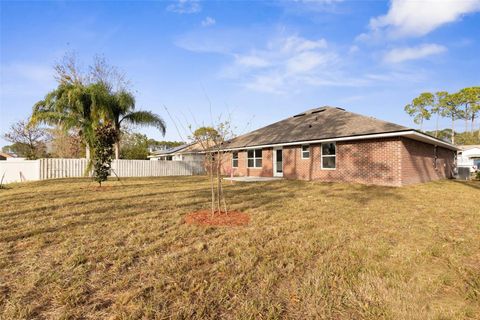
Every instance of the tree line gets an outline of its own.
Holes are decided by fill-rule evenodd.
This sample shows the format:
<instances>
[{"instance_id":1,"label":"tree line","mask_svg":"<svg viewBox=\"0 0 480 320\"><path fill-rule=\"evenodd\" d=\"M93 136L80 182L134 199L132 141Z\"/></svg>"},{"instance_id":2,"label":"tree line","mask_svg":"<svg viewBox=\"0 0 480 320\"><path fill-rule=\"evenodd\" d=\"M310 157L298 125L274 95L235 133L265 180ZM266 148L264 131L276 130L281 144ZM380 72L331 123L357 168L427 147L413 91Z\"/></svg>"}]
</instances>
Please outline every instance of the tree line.
<instances>
[{"instance_id":1,"label":"tree line","mask_svg":"<svg viewBox=\"0 0 480 320\"><path fill-rule=\"evenodd\" d=\"M9 154L13 154L19 157L30 159L47 158L85 158L85 147L77 132L73 131L67 132L58 127L46 128L42 126L30 125L27 120L21 120L11 124L11 125L2 137L11 144L2 147L2 152ZM163 148L172 148L183 144L186 142L176 141L160 141L149 138L144 134L136 132L128 127L123 127L121 134L120 159L137 159L144 160L148 158L150 148L156 149Z\"/></svg>"},{"instance_id":2,"label":"tree line","mask_svg":"<svg viewBox=\"0 0 480 320\"><path fill-rule=\"evenodd\" d=\"M146 158L149 140L143 135L129 132L128 126L152 126L157 128L164 136L166 128L164 120L158 115L150 111L136 110L135 98L129 82L123 73L113 66L109 65L103 57L97 56L87 70L83 70L74 54L66 54L61 61L55 64L54 68L57 87L34 105L32 114L27 121L20 121L12 125L9 131L3 137L13 144L2 149L20 154L28 158L36 158L48 156L46 144L50 142L57 156L85 157L89 159L95 143L95 129L106 124L111 124L115 131L114 147L116 160L120 157L120 142L125 139L128 143L136 148L135 155L139 155L138 150L145 145L144 153ZM46 124L49 128L39 127Z\"/></svg>"},{"instance_id":3,"label":"tree line","mask_svg":"<svg viewBox=\"0 0 480 320\"><path fill-rule=\"evenodd\" d=\"M34 105L29 125L44 124L59 127L65 132L74 132L85 147L85 155L88 160L95 143L95 129L108 123L112 125L116 134L114 141L115 159L119 159L120 145L122 134L122 126L126 124L145 126L155 126L164 136L166 128L165 122L160 116L150 111L140 111L136 110L135 98L125 77L118 69L107 64L104 58L96 57L93 64L84 73L74 54L67 54L61 62L55 65L55 78L58 84L57 88L48 93L45 97Z\"/></svg>"},{"instance_id":4,"label":"tree line","mask_svg":"<svg viewBox=\"0 0 480 320\"><path fill-rule=\"evenodd\" d=\"M449 93L445 91L441 91L433 93L429 92L422 93L417 97L413 99L411 103L407 104L404 109L409 115L413 117L414 122L419 125L421 131L423 129L423 124L425 120L429 120L435 116L436 125L434 136L439 138L439 118L447 118L451 120L450 141L455 145L455 136L456 132L455 125L458 120L464 120L464 141L480 140L480 127L475 138L476 126L476 122L480 114L480 87L475 86L462 89L454 93Z\"/></svg>"}]
</instances>

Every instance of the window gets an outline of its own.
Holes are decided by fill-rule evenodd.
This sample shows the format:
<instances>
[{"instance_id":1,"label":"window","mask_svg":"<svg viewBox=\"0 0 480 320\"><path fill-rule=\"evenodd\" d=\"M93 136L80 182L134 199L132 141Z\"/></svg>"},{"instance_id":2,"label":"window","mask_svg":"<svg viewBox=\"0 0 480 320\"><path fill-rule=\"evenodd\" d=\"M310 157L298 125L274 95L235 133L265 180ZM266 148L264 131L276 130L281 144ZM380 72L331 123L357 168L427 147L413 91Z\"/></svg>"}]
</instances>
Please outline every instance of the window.
<instances>
[{"instance_id":1,"label":"window","mask_svg":"<svg viewBox=\"0 0 480 320\"><path fill-rule=\"evenodd\" d=\"M474 166L476 166L477 169L480 169L480 158L473 158L473 162Z\"/></svg>"},{"instance_id":2,"label":"window","mask_svg":"<svg viewBox=\"0 0 480 320\"><path fill-rule=\"evenodd\" d=\"M302 159L308 159L310 156L310 146L308 145L302 145Z\"/></svg>"},{"instance_id":3,"label":"window","mask_svg":"<svg viewBox=\"0 0 480 320\"><path fill-rule=\"evenodd\" d=\"M233 152L232 155L232 167L234 168L238 168L238 152Z\"/></svg>"},{"instance_id":4,"label":"window","mask_svg":"<svg viewBox=\"0 0 480 320\"><path fill-rule=\"evenodd\" d=\"M336 167L336 144L334 143L322 143L321 148L321 168L324 169L335 169Z\"/></svg>"},{"instance_id":5,"label":"window","mask_svg":"<svg viewBox=\"0 0 480 320\"><path fill-rule=\"evenodd\" d=\"M262 166L262 149L253 149L247 151L247 155L248 159L247 160L247 166L250 168L261 168Z\"/></svg>"}]
</instances>

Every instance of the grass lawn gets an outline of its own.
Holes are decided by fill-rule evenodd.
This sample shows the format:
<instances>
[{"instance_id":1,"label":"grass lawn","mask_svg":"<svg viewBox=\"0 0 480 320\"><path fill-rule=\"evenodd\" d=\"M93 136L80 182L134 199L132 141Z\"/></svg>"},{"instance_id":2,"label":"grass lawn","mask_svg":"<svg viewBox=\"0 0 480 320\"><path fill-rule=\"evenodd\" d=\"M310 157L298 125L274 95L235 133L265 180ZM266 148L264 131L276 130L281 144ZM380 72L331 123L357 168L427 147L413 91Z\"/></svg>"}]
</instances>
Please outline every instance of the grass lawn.
<instances>
[{"instance_id":1,"label":"grass lawn","mask_svg":"<svg viewBox=\"0 0 480 320\"><path fill-rule=\"evenodd\" d=\"M399 188L292 181L225 184L230 208L251 214L250 224L245 227L202 227L183 224L183 218L187 213L209 206L209 187L206 177L171 177L110 181L99 192L89 180L58 180L12 185L8 190L0 190L0 319L41 318L186 319L480 319L480 183L444 181Z\"/></svg>"}]
</instances>

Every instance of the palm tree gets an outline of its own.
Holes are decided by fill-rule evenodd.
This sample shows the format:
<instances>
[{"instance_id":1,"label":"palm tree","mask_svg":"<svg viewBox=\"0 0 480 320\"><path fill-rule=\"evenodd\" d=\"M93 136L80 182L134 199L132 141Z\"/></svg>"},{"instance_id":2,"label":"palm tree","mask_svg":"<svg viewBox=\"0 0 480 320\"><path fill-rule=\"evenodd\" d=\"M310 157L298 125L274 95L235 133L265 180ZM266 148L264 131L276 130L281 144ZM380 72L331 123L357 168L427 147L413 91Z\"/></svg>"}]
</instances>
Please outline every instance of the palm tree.
<instances>
[{"instance_id":1,"label":"palm tree","mask_svg":"<svg viewBox=\"0 0 480 320\"><path fill-rule=\"evenodd\" d=\"M91 84L86 86L78 82L60 82L57 88L46 95L44 99L38 102L34 105L33 112L30 121L32 124L39 123L44 123L50 125L59 125L63 130L68 131L73 129L78 130L79 135L86 148L86 158L90 159L90 151L93 145L94 139L94 129L104 113L105 106L108 92L102 84Z\"/></svg>"},{"instance_id":2,"label":"palm tree","mask_svg":"<svg viewBox=\"0 0 480 320\"><path fill-rule=\"evenodd\" d=\"M129 123L141 126L152 126L158 128L163 135L165 135L166 127L164 120L158 115L149 111L135 111L135 98L131 93L125 90L121 90L111 95L108 105L106 108L106 116L112 121L117 132L117 140L115 144L115 154L117 161L119 157L121 134L121 127L122 123Z\"/></svg>"}]
</instances>

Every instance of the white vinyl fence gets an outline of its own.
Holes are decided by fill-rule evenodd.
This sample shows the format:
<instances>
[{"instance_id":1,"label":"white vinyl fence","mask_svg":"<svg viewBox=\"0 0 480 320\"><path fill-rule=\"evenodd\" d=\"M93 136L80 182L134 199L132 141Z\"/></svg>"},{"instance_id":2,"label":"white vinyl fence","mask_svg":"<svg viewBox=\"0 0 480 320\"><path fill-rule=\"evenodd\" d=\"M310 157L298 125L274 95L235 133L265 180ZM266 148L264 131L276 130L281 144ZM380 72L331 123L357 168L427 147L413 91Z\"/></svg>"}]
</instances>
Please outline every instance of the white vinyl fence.
<instances>
[{"instance_id":1,"label":"white vinyl fence","mask_svg":"<svg viewBox=\"0 0 480 320\"><path fill-rule=\"evenodd\" d=\"M52 179L61 178L84 177L87 169L88 163L87 159L51 159L28 160L14 159L10 159L6 161L0 161L0 181L3 176L3 183ZM162 161L140 160L114 160L112 163L112 176L125 177L175 176L185 176L205 174L204 166L202 161Z\"/></svg>"},{"instance_id":2,"label":"white vinyl fence","mask_svg":"<svg viewBox=\"0 0 480 320\"><path fill-rule=\"evenodd\" d=\"M40 180L40 161L36 160L12 159L10 157L8 161L4 160L0 160L0 182L5 183L15 182L20 181Z\"/></svg>"}]
</instances>

